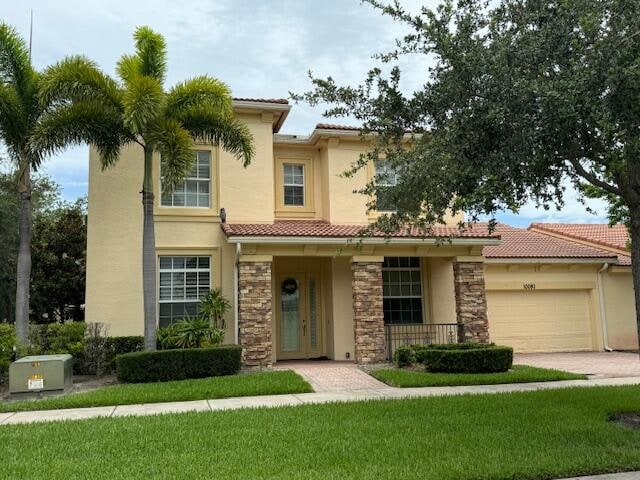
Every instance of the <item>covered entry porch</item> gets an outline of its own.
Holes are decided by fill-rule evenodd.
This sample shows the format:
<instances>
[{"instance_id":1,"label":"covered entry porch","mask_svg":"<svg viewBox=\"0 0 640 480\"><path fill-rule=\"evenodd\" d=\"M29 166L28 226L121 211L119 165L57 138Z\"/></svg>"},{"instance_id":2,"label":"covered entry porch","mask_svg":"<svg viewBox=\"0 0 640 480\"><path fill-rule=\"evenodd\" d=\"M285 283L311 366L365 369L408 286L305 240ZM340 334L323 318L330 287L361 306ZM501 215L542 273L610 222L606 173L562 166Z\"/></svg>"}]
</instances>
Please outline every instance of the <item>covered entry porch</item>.
<instances>
[{"instance_id":1,"label":"covered entry porch","mask_svg":"<svg viewBox=\"0 0 640 480\"><path fill-rule=\"evenodd\" d=\"M237 245L237 321L238 343L243 346L243 358L246 365L269 366L277 361L324 358L365 364L384 362L400 343L440 343L463 340L485 342L489 340L484 285L482 246L494 238L454 238L448 243L437 242L435 238L370 238L359 241L350 237L238 235L238 225L225 228L229 242Z\"/></svg>"}]
</instances>

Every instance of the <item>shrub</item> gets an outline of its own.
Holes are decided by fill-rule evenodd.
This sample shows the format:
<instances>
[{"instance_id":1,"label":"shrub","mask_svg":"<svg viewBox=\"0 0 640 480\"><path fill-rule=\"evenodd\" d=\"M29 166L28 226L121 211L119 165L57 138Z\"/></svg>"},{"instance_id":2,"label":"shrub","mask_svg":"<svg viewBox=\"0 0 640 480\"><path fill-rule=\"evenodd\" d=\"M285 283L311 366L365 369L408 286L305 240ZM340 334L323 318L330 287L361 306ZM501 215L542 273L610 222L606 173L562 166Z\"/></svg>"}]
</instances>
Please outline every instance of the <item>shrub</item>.
<instances>
[{"instance_id":1,"label":"shrub","mask_svg":"<svg viewBox=\"0 0 640 480\"><path fill-rule=\"evenodd\" d=\"M428 371L448 373L482 373L505 372L511 368L513 360L513 348L491 344L483 344L464 343L460 344L434 345L417 347L416 360L423 364Z\"/></svg>"},{"instance_id":2,"label":"shrub","mask_svg":"<svg viewBox=\"0 0 640 480\"><path fill-rule=\"evenodd\" d=\"M211 325L223 331L225 330L226 326L224 317L231 307L231 305L227 298L223 296L221 289L213 289L204 297L200 301L199 308L199 312L201 316L209 321Z\"/></svg>"},{"instance_id":3,"label":"shrub","mask_svg":"<svg viewBox=\"0 0 640 480\"><path fill-rule=\"evenodd\" d=\"M5 382L7 377L8 371L13 355L13 350L17 340L15 333L15 329L13 325L4 323L0 323L0 384Z\"/></svg>"},{"instance_id":4,"label":"shrub","mask_svg":"<svg viewBox=\"0 0 640 480\"><path fill-rule=\"evenodd\" d=\"M116 360L118 381L133 383L157 382L195 378L200 378L235 374L240 370L241 362L241 347L237 345L224 345L210 348L194 349L180 349L130 353L117 356Z\"/></svg>"},{"instance_id":5,"label":"shrub","mask_svg":"<svg viewBox=\"0 0 640 480\"><path fill-rule=\"evenodd\" d=\"M76 360L75 364L77 372L82 374L101 375L109 371L109 356L106 333L107 329L107 325L100 323L87 323L85 331L83 354L81 361Z\"/></svg>"},{"instance_id":6,"label":"shrub","mask_svg":"<svg viewBox=\"0 0 640 480\"><path fill-rule=\"evenodd\" d=\"M410 366L414 364L416 360L416 356L414 350L411 346L407 345L402 345L397 347L394 353L393 358L395 364L400 368Z\"/></svg>"},{"instance_id":7,"label":"shrub","mask_svg":"<svg viewBox=\"0 0 640 480\"><path fill-rule=\"evenodd\" d=\"M59 354L65 353L70 354L74 357L74 373L85 373L83 369L84 363L84 356L86 325L84 322L71 322L62 324L57 323L38 325L30 325L29 330L29 344L20 348L20 355Z\"/></svg>"},{"instance_id":8,"label":"shrub","mask_svg":"<svg viewBox=\"0 0 640 480\"><path fill-rule=\"evenodd\" d=\"M106 337L105 340L106 364L106 371L110 373L116 371L116 360L117 356L122 354L141 351L144 349L144 336L118 336L116 337Z\"/></svg>"},{"instance_id":9,"label":"shrub","mask_svg":"<svg viewBox=\"0 0 640 480\"><path fill-rule=\"evenodd\" d=\"M114 337L112 336L106 338L107 342L107 347L112 351L114 356L126 353L141 351L144 349L144 336L118 336Z\"/></svg>"},{"instance_id":10,"label":"shrub","mask_svg":"<svg viewBox=\"0 0 640 480\"><path fill-rule=\"evenodd\" d=\"M159 330L157 337L158 346L162 349L174 349L197 348L216 346L221 344L224 336L224 331L211 324L207 319L196 317L194 318L187 318L170 325Z\"/></svg>"}]
</instances>

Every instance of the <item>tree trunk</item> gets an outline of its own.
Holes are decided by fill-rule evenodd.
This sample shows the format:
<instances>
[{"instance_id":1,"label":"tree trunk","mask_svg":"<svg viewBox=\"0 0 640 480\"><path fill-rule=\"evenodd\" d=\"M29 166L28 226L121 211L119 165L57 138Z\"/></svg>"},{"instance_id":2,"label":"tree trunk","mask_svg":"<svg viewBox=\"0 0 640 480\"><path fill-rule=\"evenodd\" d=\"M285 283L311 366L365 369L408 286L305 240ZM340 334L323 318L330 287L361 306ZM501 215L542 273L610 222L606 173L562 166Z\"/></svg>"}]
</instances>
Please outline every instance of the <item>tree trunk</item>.
<instances>
[{"instance_id":1,"label":"tree trunk","mask_svg":"<svg viewBox=\"0 0 640 480\"><path fill-rule=\"evenodd\" d=\"M636 320L636 325L638 334L639 348L640 351L640 207L636 206L629 206L631 223L630 224L631 250L632 270L635 298Z\"/></svg>"},{"instance_id":2,"label":"tree trunk","mask_svg":"<svg viewBox=\"0 0 640 480\"><path fill-rule=\"evenodd\" d=\"M28 343L29 312L30 281L31 269L31 239L32 235L31 226L32 209L31 202L31 194L30 165L27 159L23 158L21 162L21 168L18 185L19 201L20 206L19 217L19 249L17 263L15 319L16 334L19 341L24 344Z\"/></svg>"},{"instance_id":3,"label":"tree trunk","mask_svg":"<svg viewBox=\"0 0 640 480\"><path fill-rule=\"evenodd\" d=\"M143 214L143 293L144 315L144 338L145 350L156 350L156 323L157 319L156 312L157 307L156 274L156 263L155 240L153 210L154 202L152 175L152 157L153 149L147 146L144 152L145 156L144 175L144 179L142 192Z\"/></svg>"}]
</instances>

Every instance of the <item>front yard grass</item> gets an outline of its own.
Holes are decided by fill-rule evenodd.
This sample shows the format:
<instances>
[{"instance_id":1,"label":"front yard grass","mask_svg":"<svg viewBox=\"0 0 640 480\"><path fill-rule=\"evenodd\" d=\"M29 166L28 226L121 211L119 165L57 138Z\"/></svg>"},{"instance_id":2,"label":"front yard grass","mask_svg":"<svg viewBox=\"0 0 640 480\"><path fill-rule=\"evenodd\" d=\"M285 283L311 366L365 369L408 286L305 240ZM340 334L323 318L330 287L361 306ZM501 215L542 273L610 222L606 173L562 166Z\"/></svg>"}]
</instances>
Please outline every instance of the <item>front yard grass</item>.
<instances>
[{"instance_id":1,"label":"front yard grass","mask_svg":"<svg viewBox=\"0 0 640 480\"><path fill-rule=\"evenodd\" d=\"M0 403L0 412L90 407L133 404L168 402L247 396L312 392L312 388L304 379L292 371L274 371L266 372L157 383L131 384L123 384L105 387L82 393L75 393L42 399Z\"/></svg>"},{"instance_id":2,"label":"front yard grass","mask_svg":"<svg viewBox=\"0 0 640 480\"><path fill-rule=\"evenodd\" d=\"M440 373L433 373L420 370L389 368L375 370L369 373L379 380L391 386L404 388L411 387L454 386L471 385L483 385L517 383L523 383L566 380L587 379L587 375L566 372L558 370L539 368L522 365L514 365L510 371L498 373L468 374Z\"/></svg>"},{"instance_id":3,"label":"front yard grass","mask_svg":"<svg viewBox=\"0 0 640 480\"><path fill-rule=\"evenodd\" d=\"M640 386L578 388L522 393L459 396L298 406L294 407L179 414L148 417L107 418L55 423L0 426L0 478L40 480L49 479L87 478L103 480L162 478L287 479L372 479L495 480L502 479L537 480L640 469L640 432L608 421L610 413L640 411Z\"/></svg>"}]
</instances>

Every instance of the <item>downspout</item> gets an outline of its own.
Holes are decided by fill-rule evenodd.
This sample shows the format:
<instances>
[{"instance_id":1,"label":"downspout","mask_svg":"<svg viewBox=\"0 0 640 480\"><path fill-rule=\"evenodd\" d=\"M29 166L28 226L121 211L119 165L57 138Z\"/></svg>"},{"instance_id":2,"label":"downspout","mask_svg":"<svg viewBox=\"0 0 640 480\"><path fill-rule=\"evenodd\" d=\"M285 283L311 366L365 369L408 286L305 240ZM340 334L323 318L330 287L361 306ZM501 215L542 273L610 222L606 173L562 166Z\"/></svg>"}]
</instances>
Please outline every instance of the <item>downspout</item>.
<instances>
[{"instance_id":1,"label":"downspout","mask_svg":"<svg viewBox=\"0 0 640 480\"><path fill-rule=\"evenodd\" d=\"M239 279L238 267L239 259L241 251L241 245L238 243L236 243L236 250L234 266L234 343L238 345L239 337L239 307L238 303L239 291L238 283Z\"/></svg>"},{"instance_id":2,"label":"downspout","mask_svg":"<svg viewBox=\"0 0 640 480\"><path fill-rule=\"evenodd\" d=\"M602 274L610 268L610 264L606 262L598 272L597 276L597 280L599 295L600 311L604 348L605 351L612 352L613 350L608 344L608 330L607 326L606 313L604 291L603 287Z\"/></svg>"}]
</instances>

